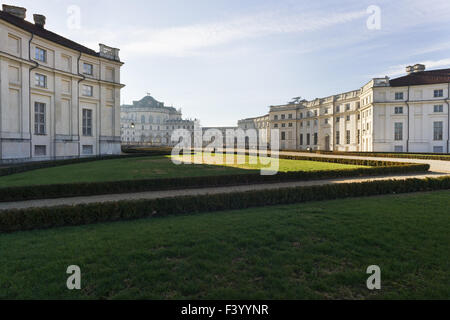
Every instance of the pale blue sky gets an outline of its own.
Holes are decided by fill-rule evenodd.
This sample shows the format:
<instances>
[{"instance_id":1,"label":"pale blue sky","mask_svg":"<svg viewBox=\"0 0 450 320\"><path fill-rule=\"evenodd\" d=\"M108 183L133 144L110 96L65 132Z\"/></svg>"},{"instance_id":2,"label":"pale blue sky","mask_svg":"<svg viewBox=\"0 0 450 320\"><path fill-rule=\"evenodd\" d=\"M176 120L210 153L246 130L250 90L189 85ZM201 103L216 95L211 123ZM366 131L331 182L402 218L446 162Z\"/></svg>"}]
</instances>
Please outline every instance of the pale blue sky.
<instances>
[{"instance_id":1,"label":"pale blue sky","mask_svg":"<svg viewBox=\"0 0 450 320\"><path fill-rule=\"evenodd\" d=\"M340 0L317 1L287 0L138 0L118 1L110 0L82 1L51 0L39 1L33 0L3 1L2 3L24 6L28 9L27 19L31 21L33 12L47 15L47 28L97 50L100 42L120 48L123 62L122 80L127 86L122 92L122 99L127 103L139 99L149 91L156 99L183 109L184 117L199 118L203 126L235 125L238 119L266 114L270 105L287 103L292 97L300 96L309 99L357 89L376 76L401 76L406 65L424 62L429 69L450 67L450 0L400 0L390 1ZM366 10L371 4L381 8L381 30L368 30L366 22L370 15ZM70 5L77 5L81 11L80 29L68 28Z\"/></svg>"}]
</instances>

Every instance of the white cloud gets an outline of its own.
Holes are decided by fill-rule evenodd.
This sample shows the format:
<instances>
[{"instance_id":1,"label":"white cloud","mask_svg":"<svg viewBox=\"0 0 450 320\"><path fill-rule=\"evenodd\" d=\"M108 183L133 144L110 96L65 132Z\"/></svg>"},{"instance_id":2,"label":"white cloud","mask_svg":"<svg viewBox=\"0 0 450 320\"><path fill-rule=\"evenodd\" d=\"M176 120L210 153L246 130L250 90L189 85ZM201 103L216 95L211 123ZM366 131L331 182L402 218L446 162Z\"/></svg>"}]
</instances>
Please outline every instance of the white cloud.
<instances>
[{"instance_id":1,"label":"white cloud","mask_svg":"<svg viewBox=\"0 0 450 320\"><path fill-rule=\"evenodd\" d=\"M86 39L102 39L102 42L114 44L129 55L162 55L183 56L195 53L203 49L231 43L235 41L251 39L270 35L292 33L302 33L315 31L350 22L368 16L364 10L326 15L317 14L285 15L270 13L265 13L236 18L225 21L214 23L198 24L160 29L140 27L133 28L129 27L121 30L82 30L81 34ZM96 42L87 40L90 45L96 46Z\"/></svg>"},{"instance_id":2,"label":"white cloud","mask_svg":"<svg viewBox=\"0 0 450 320\"><path fill-rule=\"evenodd\" d=\"M446 59L436 60L418 61L407 64L398 65L392 66L387 70L383 73L377 76L387 75L390 77L394 77L404 75L406 74L406 67L409 66L414 65L418 63L420 64L424 64L426 66L427 70L434 69L446 68L450 67L450 58L444 58Z\"/></svg>"}]
</instances>

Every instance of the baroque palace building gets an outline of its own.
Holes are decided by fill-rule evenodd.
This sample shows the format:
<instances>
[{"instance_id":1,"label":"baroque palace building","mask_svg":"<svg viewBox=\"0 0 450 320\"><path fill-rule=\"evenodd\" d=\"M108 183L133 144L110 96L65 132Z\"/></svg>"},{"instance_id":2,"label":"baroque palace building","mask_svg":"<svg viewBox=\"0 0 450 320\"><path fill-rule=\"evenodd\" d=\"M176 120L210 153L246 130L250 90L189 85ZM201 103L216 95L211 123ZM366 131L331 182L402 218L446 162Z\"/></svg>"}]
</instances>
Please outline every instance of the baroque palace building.
<instances>
[{"instance_id":1,"label":"baroque palace building","mask_svg":"<svg viewBox=\"0 0 450 320\"><path fill-rule=\"evenodd\" d=\"M239 122L240 128L255 128L258 119L265 119L263 125L271 129L278 129L280 133L280 148L286 150L358 151L363 152L407 152L430 153L449 153L450 146L449 117L450 69L425 71L425 65L407 66L407 75L395 79L383 78L374 78L360 89L311 101L301 100L284 105L270 107L269 117L246 119ZM270 132L265 133L270 137Z\"/></svg>"},{"instance_id":2,"label":"baroque palace building","mask_svg":"<svg viewBox=\"0 0 450 320\"><path fill-rule=\"evenodd\" d=\"M3 9L0 13L0 162L26 161L71 158L87 156L117 154L121 152L120 129L120 90L123 86L120 82L120 69L123 64L119 58L118 49L100 45L100 51L96 52L90 49L45 29L45 17L41 15L34 15L34 23L26 21L26 8L3 5Z\"/></svg>"},{"instance_id":3,"label":"baroque palace building","mask_svg":"<svg viewBox=\"0 0 450 320\"><path fill-rule=\"evenodd\" d=\"M159 102L149 95L138 101L134 101L132 105L121 105L121 135L123 144L143 144L157 146L172 146L176 144L171 141L172 134L174 130L181 129L187 130L193 134L196 120L183 120L181 111L174 108L165 106L163 102Z\"/></svg>"}]
</instances>

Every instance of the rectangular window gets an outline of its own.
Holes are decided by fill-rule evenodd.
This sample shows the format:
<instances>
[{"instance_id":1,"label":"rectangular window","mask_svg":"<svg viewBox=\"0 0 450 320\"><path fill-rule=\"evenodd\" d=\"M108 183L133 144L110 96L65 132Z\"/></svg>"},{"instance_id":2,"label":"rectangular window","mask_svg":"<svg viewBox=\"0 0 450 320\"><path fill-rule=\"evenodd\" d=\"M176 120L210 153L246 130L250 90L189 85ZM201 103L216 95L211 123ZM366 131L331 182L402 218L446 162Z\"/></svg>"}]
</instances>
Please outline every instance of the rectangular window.
<instances>
[{"instance_id":1,"label":"rectangular window","mask_svg":"<svg viewBox=\"0 0 450 320\"><path fill-rule=\"evenodd\" d=\"M351 144L351 131L347 130L346 135L346 142L347 144Z\"/></svg>"},{"instance_id":2,"label":"rectangular window","mask_svg":"<svg viewBox=\"0 0 450 320\"><path fill-rule=\"evenodd\" d=\"M403 92L396 92L395 95L395 100L403 100L404 98L404 96Z\"/></svg>"},{"instance_id":3,"label":"rectangular window","mask_svg":"<svg viewBox=\"0 0 450 320\"><path fill-rule=\"evenodd\" d=\"M436 153L444 153L444 147L440 146L436 146L433 148L433 152Z\"/></svg>"},{"instance_id":4,"label":"rectangular window","mask_svg":"<svg viewBox=\"0 0 450 320\"><path fill-rule=\"evenodd\" d=\"M357 143L360 144L361 143L360 140L361 142L360 136L361 138L361 130L357 130Z\"/></svg>"},{"instance_id":5,"label":"rectangular window","mask_svg":"<svg viewBox=\"0 0 450 320\"><path fill-rule=\"evenodd\" d=\"M279 120L278 119L278 115L275 115L274 118L275 121Z\"/></svg>"},{"instance_id":6,"label":"rectangular window","mask_svg":"<svg viewBox=\"0 0 450 320\"><path fill-rule=\"evenodd\" d=\"M93 146L91 145L83 145L82 147L82 151L83 155L92 155L93 153Z\"/></svg>"},{"instance_id":7,"label":"rectangular window","mask_svg":"<svg viewBox=\"0 0 450 320\"><path fill-rule=\"evenodd\" d=\"M337 106L336 108L336 112L340 112L340 106Z\"/></svg>"},{"instance_id":8,"label":"rectangular window","mask_svg":"<svg viewBox=\"0 0 450 320\"><path fill-rule=\"evenodd\" d=\"M83 66L83 73L87 75L91 75L92 77L93 73L93 65L88 63L84 63Z\"/></svg>"},{"instance_id":9,"label":"rectangular window","mask_svg":"<svg viewBox=\"0 0 450 320\"><path fill-rule=\"evenodd\" d=\"M327 117L324 121L325 124L328 124L329 123L329 119Z\"/></svg>"},{"instance_id":10,"label":"rectangular window","mask_svg":"<svg viewBox=\"0 0 450 320\"><path fill-rule=\"evenodd\" d=\"M34 118L35 134L38 135L45 135L46 133L46 115L45 117L46 109L46 105L43 103L35 102Z\"/></svg>"},{"instance_id":11,"label":"rectangular window","mask_svg":"<svg viewBox=\"0 0 450 320\"><path fill-rule=\"evenodd\" d=\"M442 113L443 111L443 105L435 105L434 108L434 112L437 113Z\"/></svg>"},{"instance_id":12,"label":"rectangular window","mask_svg":"<svg viewBox=\"0 0 450 320\"><path fill-rule=\"evenodd\" d=\"M274 128L278 128L278 124L274 124Z\"/></svg>"},{"instance_id":13,"label":"rectangular window","mask_svg":"<svg viewBox=\"0 0 450 320\"><path fill-rule=\"evenodd\" d=\"M436 98L443 97L443 90L441 89L439 90L434 90L434 97Z\"/></svg>"},{"instance_id":14,"label":"rectangular window","mask_svg":"<svg viewBox=\"0 0 450 320\"><path fill-rule=\"evenodd\" d=\"M289 127L293 127L293 124L291 123L288 124Z\"/></svg>"},{"instance_id":15,"label":"rectangular window","mask_svg":"<svg viewBox=\"0 0 450 320\"><path fill-rule=\"evenodd\" d=\"M300 134L300 145L303 145L303 134Z\"/></svg>"},{"instance_id":16,"label":"rectangular window","mask_svg":"<svg viewBox=\"0 0 450 320\"><path fill-rule=\"evenodd\" d=\"M286 118L284 114L282 116L281 114L281 119L284 120Z\"/></svg>"},{"instance_id":17,"label":"rectangular window","mask_svg":"<svg viewBox=\"0 0 450 320\"><path fill-rule=\"evenodd\" d=\"M443 139L443 122L441 121L437 121L439 122L434 122L434 141L442 141Z\"/></svg>"},{"instance_id":18,"label":"rectangular window","mask_svg":"<svg viewBox=\"0 0 450 320\"><path fill-rule=\"evenodd\" d=\"M310 145L311 143L310 134L307 134L307 145Z\"/></svg>"},{"instance_id":19,"label":"rectangular window","mask_svg":"<svg viewBox=\"0 0 450 320\"><path fill-rule=\"evenodd\" d=\"M289 119L292 119L293 118L292 115L293 114L289 114Z\"/></svg>"},{"instance_id":20,"label":"rectangular window","mask_svg":"<svg viewBox=\"0 0 450 320\"><path fill-rule=\"evenodd\" d=\"M346 111L349 111L350 109L350 104L346 104Z\"/></svg>"},{"instance_id":21,"label":"rectangular window","mask_svg":"<svg viewBox=\"0 0 450 320\"><path fill-rule=\"evenodd\" d=\"M46 156L46 145L35 145L34 148L34 152L35 156Z\"/></svg>"},{"instance_id":22,"label":"rectangular window","mask_svg":"<svg viewBox=\"0 0 450 320\"><path fill-rule=\"evenodd\" d=\"M83 95L88 97L92 97L93 95L93 87L91 86L86 85L84 86L83 87Z\"/></svg>"},{"instance_id":23,"label":"rectangular window","mask_svg":"<svg viewBox=\"0 0 450 320\"><path fill-rule=\"evenodd\" d=\"M39 48L36 47L35 50L35 59L42 62L46 62L47 60L47 54L46 50Z\"/></svg>"},{"instance_id":24,"label":"rectangular window","mask_svg":"<svg viewBox=\"0 0 450 320\"><path fill-rule=\"evenodd\" d=\"M286 140L286 132L281 132L281 140L284 141Z\"/></svg>"},{"instance_id":25,"label":"rectangular window","mask_svg":"<svg viewBox=\"0 0 450 320\"><path fill-rule=\"evenodd\" d=\"M38 87L46 88L47 86L47 77L44 75L35 73L35 85Z\"/></svg>"},{"instance_id":26,"label":"rectangular window","mask_svg":"<svg viewBox=\"0 0 450 320\"><path fill-rule=\"evenodd\" d=\"M286 126L286 124L284 122L282 125L282 128L285 128Z\"/></svg>"},{"instance_id":27,"label":"rectangular window","mask_svg":"<svg viewBox=\"0 0 450 320\"><path fill-rule=\"evenodd\" d=\"M317 145L318 143L318 133L314 133L314 145Z\"/></svg>"},{"instance_id":28,"label":"rectangular window","mask_svg":"<svg viewBox=\"0 0 450 320\"><path fill-rule=\"evenodd\" d=\"M336 119L336 123L339 123L340 121L340 117L337 117Z\"/></svg>"},{"instance_id":29,"label":"rectangular window","mask_svg":"<svg viewBox=\"0 0 450 320\"><path fill-rule=\"evenodd\" d=\"M336 131L336 145L339 145L340 143L340 132L338 131Z\"/></svg>"},{"instance_id":30,"label":"rectangular window","mask_svg":"<svg viewBox=\"0 0 450 320\"><path fill-rule=\"evenodd\" d=\"M403 123L395 123L395 141L403 141Z\"/></svg>"},{"instance_id":31,"label":"rectangular window","mask_svg":"<svg viewBox=\"0 0 450 320\"><path fill-rule=\"evenodd\" d=\"M300 119L303 119L303 113L300 113Z\"/></svg>"},{"instance_id":32,"label":"rectangular window","mask_svg":"<svg viewBox=\"0 0 450 320\"><path fill-rule=\"evenodd\" d=\"M88 109L83 109L82 114L83 137L84 136L92 136L92 110Z\"/></svg>"},{"instance_id":33,"label":"rectangular window","mask_svg":"<svg viewBox=\"0 0 450 320\"><path fill-rule=\"evenodd\" d=\"M395 107L395 114L403 114L403 107Z\"/></svg>"},{"instance_id":34,"label":"rectangular window","mask_svg":"<svg viewBox=\"0 0 450 320\"><path fill-rule=\"evenodd\" d=\"M394 150L396 153L400 153L403 152L403 146L395 146L394 148L396 149Z\"/></svg>"},{"instance_id":35,"label":"rectangular window","mask_svg":"<svg viewBox=\"0 0 450 320\"><path fill-rule=\"evenodd\" d=\"M346 119L346 121L350 121L351 120L351 116L347 116Z\"/></svg>"}]
</instances>

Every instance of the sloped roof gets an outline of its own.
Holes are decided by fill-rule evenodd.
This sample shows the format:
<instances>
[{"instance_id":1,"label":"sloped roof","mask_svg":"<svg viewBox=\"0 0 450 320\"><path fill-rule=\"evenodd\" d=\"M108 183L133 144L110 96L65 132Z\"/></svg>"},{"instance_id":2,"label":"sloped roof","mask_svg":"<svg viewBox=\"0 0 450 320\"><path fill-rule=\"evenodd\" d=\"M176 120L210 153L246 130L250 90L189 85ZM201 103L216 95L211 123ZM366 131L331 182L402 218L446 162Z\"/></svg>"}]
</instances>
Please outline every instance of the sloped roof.
<instances>
[{"instance_id":1,"label":"sloped roof","mask_svg":"<svg viewBox=\"0 0 450 320\"><path fill-rule=\"evenodd\" d=\"M440 69L438 70L433 70L414 73L405 76L390 80L390 86L395 87L407 86L420 85L435 84L446 83L450 82L450 69Z\"/></svg>"},{"instance_id":2,"label":"sloped roof","mask_svg":"<svg viewBox=\"0 0 450 320\"><path fill-rule=\"evenodd\" d=\"M95 51L73 41L63 37L59 35L44 28L38 26L32 23L0 10L0 19L1 19L15 26L28 32L33 33L37 36L63 46L86 54L91 56L100 57L100 54ZM102 57L109 60L113 60L106 57Z\"/></svg>"}]
</instances>

